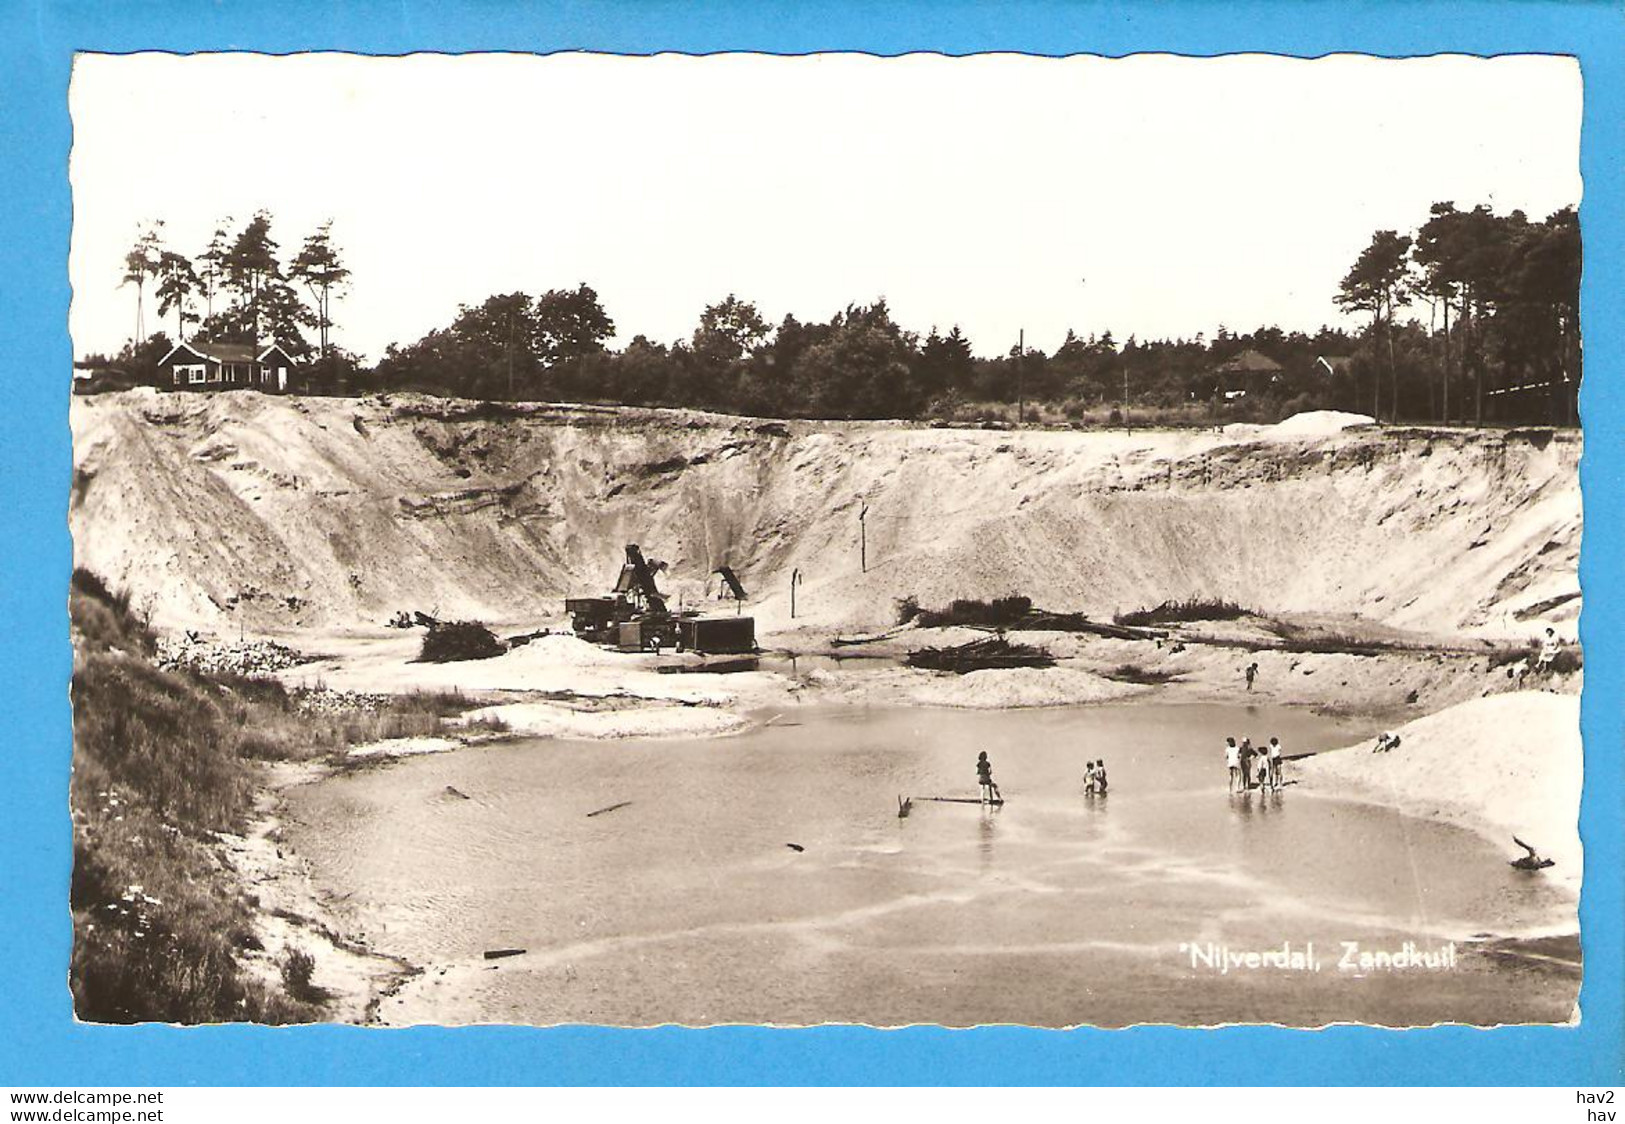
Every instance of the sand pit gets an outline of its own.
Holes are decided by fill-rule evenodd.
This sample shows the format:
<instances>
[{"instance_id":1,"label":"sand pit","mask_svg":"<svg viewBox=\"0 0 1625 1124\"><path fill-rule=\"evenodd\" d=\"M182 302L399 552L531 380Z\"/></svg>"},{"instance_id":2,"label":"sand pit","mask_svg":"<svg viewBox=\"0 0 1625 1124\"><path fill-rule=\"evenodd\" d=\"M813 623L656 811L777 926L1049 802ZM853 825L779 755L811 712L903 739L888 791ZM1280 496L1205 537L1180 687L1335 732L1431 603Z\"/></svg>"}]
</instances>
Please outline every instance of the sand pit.
<instances>
[{"instance_id":1,"label":"sand pit","mask_svg":"<svg viewBox=\"0 0 1625 1124\"><path fill-rule=\"evenodd\" d=\"M340 784L365 787L400 774L472 792L464 774L524 769L569 755L600 788L583 807L607 806L674 761L747 762L755 740L796 746L763 759L798 776L815 754L848 748L807 716L850 728L889 708L873 744L827 763L818 785L852 784L841 810L870 808L874 776L897 767L898 748L981 732L975 747L1023 728L1068 748L1092 721L1115 742L1156 705L1212 707L1282 707L1282 722L1320 706L1368 724L1393 718L1402 749L1374 756L1362 745L1290 766L1288 799L1320 793L1465 826L1494 844L1463 869L1495 871L1515 832L1558 861L1529 885L1562 897L1580 878L1578 701L1571 695L1510 691L1502 655L1549 624L1571 637L1579 609L1579 438L1568 434L1380 428L1359 414L1312 413L1272 426L1162 432L970 431L868 423L769 422L674 411L525 406L482 412L464 403L404 396L366 400L134 393L74 400L75 489L70 513L77 561L122 590L163 630L195 628L223 641L272 638L314 659L272 673L287 686L369 694L455 690L471 697L470 730L359 747ZM630 541L667 564L658 582L675 607L732 614L716 597L714 569L727 564L744 580L764 655L758 669L723 675L693 657L615 652L560 633L564 597L607 593ZM1242 618L1173 624L1163 637L1106 639L1089 633L1021 634L1052 651L1058 667L935 674L898 665L912 648L985 637L975 629L894 631L905 597L929 607L1020 592L1043 608L1101 621L1169 601L1234 602ZM384 627L403 610L485 622L501 637L555 630L486 660L416 663L421 632ZM1028 745L1000 751L1003 783L1061 801L1077 778L1029 777ZM895 792L951 790L964 764L886 780L877 807L889 833ZM384 811L443 818L459 842L484 806L410 799ZM1118 823L1133 815L1135 757L1114 754ZM596 832L634 833L657 802L645 800ZM1393 825L1385 810L1309 799L1328 819L1357 813ZM347 971L393 979L400 965L360 957ZM1039 838L1075 828L1077 808L1065 803ZM864 659L840 661L832 638L861 636ZM448 753L489 737L500 721L511 744ZM1467 834L1415 822L1447 849ZM938 715L936 737L915 733L921 709ZM785 836L775 820L767 853L782 860ZM765 782L751 807L793 791ZM866 505L866 568L860 560L857 517ZM731 735L723 752L709 753L698 739ZM1165 780L1149 756L1142 789ZM787 599L791 574L800 574L794 620ZM291 930L267 939L277 949L301 938ZM797 798L777 814L788 822L803 814ZM1409 838L1383 829L1391 852ZM829 839L807 853L842 854Z\"/></svg>"}]
</instances>

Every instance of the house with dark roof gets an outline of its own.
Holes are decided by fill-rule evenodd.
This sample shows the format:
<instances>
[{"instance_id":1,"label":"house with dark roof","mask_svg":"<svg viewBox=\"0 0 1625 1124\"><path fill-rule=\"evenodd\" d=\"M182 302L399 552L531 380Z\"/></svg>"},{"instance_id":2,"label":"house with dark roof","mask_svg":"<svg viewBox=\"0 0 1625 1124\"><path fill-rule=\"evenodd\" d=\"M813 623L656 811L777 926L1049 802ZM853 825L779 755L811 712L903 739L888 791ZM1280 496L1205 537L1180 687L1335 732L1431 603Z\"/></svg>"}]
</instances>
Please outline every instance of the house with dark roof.
<instances>
[{"instance_id":1,"label":"house with dark roof","mask_svg":"<svg viewBox=\"0 0 1625 1124\"><path fill-rule=\"evenodd\" d=\"M291 356L278 343L265 346L194 341L177 345L159 361L158 367L170 373L169 385L174 389L215 390L236 388L261 390L267 392L286 392L293 383L297 368Z\"/></svg>"},{"instance_id":2,"label":"house with dark roof","mask_svg":"<svg viewBox=\"0 0 1625 1124\"><path fill-rule=\"evenodd\" d=\"M1257 392L1279 379L1283 369L1281 365L1254 349L1247 349L1214 369L1214 396L1225 401L1233 401L1241 398L1250 392Z\"/></svg>"}]
</instances>

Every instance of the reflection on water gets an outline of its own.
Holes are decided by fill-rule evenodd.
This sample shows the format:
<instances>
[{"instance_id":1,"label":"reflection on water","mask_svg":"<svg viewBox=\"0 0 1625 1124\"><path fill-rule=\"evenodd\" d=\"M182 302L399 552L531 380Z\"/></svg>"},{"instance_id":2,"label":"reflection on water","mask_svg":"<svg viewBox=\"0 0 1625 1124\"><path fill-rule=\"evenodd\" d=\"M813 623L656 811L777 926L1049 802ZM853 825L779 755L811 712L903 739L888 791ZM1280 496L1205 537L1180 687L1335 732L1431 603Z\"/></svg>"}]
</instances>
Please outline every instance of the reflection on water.
<instances>
[{"instance_id":1,"label":"reflection on water","mask_svg":"<svg viewBox=\"0 0 1625 1124\"><path fill-rule=\"evenodd\" d=\"M993 846L995 834L995 818L1003 808L984 804L980 810L978 850L980 859L980 871L985 877L991 868L993 860Z\"/></svg>"},{"instance_id":2,"label":"reflection on water","mask_svg":"<svg viewBox=\"0 0 1625 1124\"><path fill-rule=\"evenodd\" d=\"M1386 946L1574 923L1574 902L1541 879L1516 876L1494 850L1464 831L1288 789L1228 795L1222 736L1280 737L1291 753L1350 743L1373 732L1359 723L1286 708L1143 704L991 713L897 708L816 710L738 737L699 741L521 742L416 759L294 790L289 831L350 924L375 945L426 966L477 965L461 977L430 972L414 986L434 1018L456 1021L654 1023L783 1022L1106 1024L1149 1022L1558 1021L1571 1014L1578 974L1561 966L1509 969L1505 957L1469 956L1449 974L1299 974L1193 969L1188 948L1212 943L1243 951L1312 941L1331 956L1344 940ZM897 817L898 796L975 798L977 752L987 750L1007 804L915 802L908 818ZM1110 759L1110 796L1080 794L1085 761ZM483 949L527 948L495 969L479 964Z\"/></svg>"}]
</instances>

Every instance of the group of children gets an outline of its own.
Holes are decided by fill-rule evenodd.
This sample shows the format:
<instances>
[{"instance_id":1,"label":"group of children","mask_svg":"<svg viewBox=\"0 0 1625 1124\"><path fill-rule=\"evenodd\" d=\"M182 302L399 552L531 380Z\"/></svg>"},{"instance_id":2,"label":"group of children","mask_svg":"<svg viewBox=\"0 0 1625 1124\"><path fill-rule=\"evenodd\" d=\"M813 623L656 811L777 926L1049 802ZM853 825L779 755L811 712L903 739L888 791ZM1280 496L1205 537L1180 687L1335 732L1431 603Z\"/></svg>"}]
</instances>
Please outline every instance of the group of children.
<instances>
[{"instance_id":1,"label":"group of children","mask_svg":"<svg viewBox=\"0 0 1625 1124\"><path fill-rule=\"evenodd\" d=\"M1104 796L1107 792L1108 781L1103 759L1088 762L1084 778L1083 791L1086 796Z\"/></svg>"},{"instance_id":2,"label":"group of children","mask_svg":"<svg viewBox=\"0 0 1625 1124\"><path fill-rule=\"evenodd\" d=\"M1243 738L1239 744L1235 737L1227 737L1225 747L1226 763L1229 775L1229 788L1231 792L1248 791L1256 787L1262 790L1278 790L1283 783L1282 770L1282 748L1278 737L1271 737L1267 746L1254 748L1249 738Z\"/></svg>"},{"instance_id":3,"label":"group of children","mask_svg":"<svg viewBox=\"0 0 1625 1124\"><path fill-rule=\"evenodd\" d=\"M982 750L977 759L978 783L981 801L985 804L1002 803L1002 795L992 777L990 761L986 752ZM1088 796L1105 796L1108 786L1108 778L1103 759L1087 762L1083 785L1084 794Z\"/></svg>"}]
</instances>

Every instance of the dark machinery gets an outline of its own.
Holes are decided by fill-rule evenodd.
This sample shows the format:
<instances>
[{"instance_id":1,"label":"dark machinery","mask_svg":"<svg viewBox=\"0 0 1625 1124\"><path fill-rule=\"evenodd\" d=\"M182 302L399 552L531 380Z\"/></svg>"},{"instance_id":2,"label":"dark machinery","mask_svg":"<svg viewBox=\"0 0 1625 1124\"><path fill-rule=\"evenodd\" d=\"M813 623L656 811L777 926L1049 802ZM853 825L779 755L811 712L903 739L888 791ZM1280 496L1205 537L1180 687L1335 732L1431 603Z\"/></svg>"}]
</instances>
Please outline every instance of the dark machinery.
<instances>
[{"instance_id":1,"label":"dark machinery","mask_svg":"<svg viewBox=\"0 0 1625 1124\"><path fill-rule=\"evenodd\" d=\"M622 568L610 596L566 599L565 606L577 635L591 642L616 647L626 652L670 648L706 653L735 653L755 651L753 619L738 616L722 621L704 618L695 612L673 613L656 585L655 575L665 564L646 560L637 544L627 544ZM742 593L736 578L727 584Z\"/></svg>"}]
</instances>

